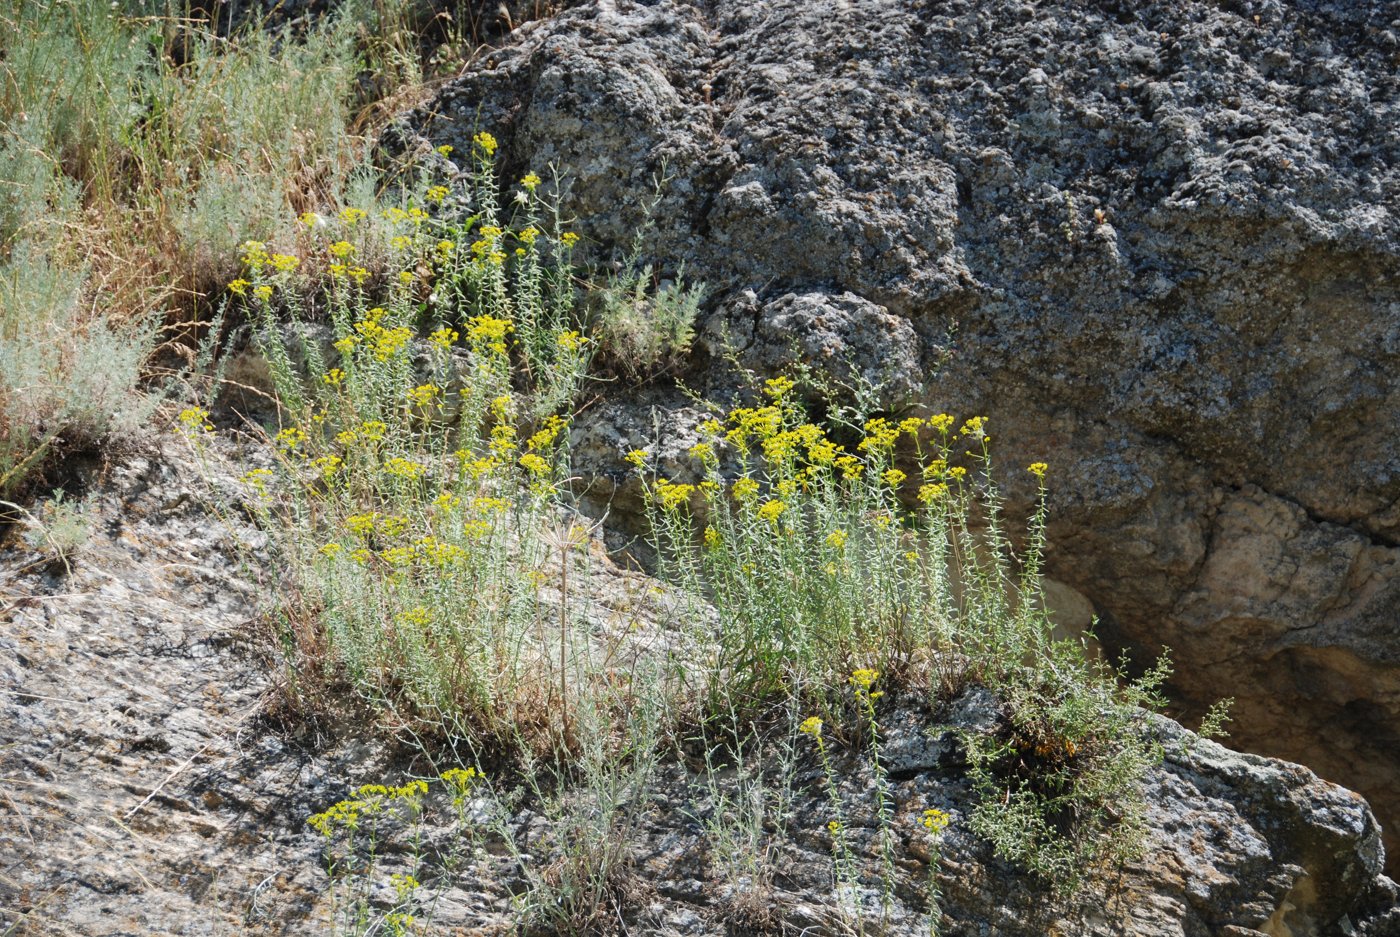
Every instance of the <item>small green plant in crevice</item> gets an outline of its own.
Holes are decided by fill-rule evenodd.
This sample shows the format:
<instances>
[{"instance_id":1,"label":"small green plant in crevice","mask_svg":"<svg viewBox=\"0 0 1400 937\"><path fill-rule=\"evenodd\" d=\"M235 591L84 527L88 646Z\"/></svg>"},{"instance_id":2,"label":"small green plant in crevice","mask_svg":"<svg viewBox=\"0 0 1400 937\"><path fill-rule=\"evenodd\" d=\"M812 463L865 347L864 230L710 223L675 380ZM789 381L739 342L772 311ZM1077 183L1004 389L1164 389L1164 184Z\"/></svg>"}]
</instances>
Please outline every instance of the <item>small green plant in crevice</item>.
<instances>
[{"instance_id":1,"label":"small green plant in crevice","mask_svg":"<svg viewBox=\"0 0 1400 937\"><path fill-rule=\"evenodd\" d=\"M889 777L881 756L880 730L875 703L886 694L873 688L880 677L879 672L868 668L857 668L848 677L865 741L862 747L870 769L874 793L873 818L877 836L880 861L880 927L889 927L897 881L895 857L894 800ZM859 872L850 841L845 809L824 731L824 722L820 717L810 716L801 725L798 731L812 738L816 746L823 773L828 801L833 818L827 825L833 842L833 876L835 880L837 913L849 928L861 934L865 930L858 902Z\"/></svg>"},{"instance_id":2,"label":"small green plant in crevice","mask_svg":"<svg viewBox=\"0 0 1400 937\"><path fill-rule=\"evenodd\" d=\"M538 760L527 755L521 770L524 788L549 823L546 841L532 844L527 857L518 838L498 829L525 878L526 887L517 899L517 919L523 934L582 934L612 931L613 923L624 919L636 884L630 858L650 796L650 789L659 758L661 736L670 717L668 692L628 699L632 710L620 725L615 707L624 700L621 694L609 700L595 694L592 706L579 710L578 748L568 756Z\"/></svg>"},{"instance_id":3,"label":"small green plant in crevice","mask_svg":"<svg viewBox=\"0 0 1400 937\"><path fill-rule=\"evenodd\" d=\"M1140 679L1117 681L1118 673L1084 659L1080 646L1072 642L1058 642L1047 647L1041 669L999 689L1005 698L1006 722L996 734L964 734L971 779L980 796L969 822L970 828L990 841L998 854L1040 874L1062 895L1074 894L1094 870L1139 858L1145 843L1146 821L1140 781L1146 769L1162 760L1163 751L1147 724L1148 713L1163 705L1157 691L1170 672L1165 658Z\"/></svg>"},{"instance_id":4,"label":"small green plant in crevice","mask_svg":"<svg viewBox=\"0 0 1400 937\"><path fill-rule=\"evenodd\" d=\"M1212 704L1202 718L1195 734L1203 739L1212 740L1219 738L1228 738L1229 734L1225 727L1226 723L1231 721L1230 711L1235 703L1235 698L1231 697L1219 700Z\"/></svg>"},{"instance_id":5,"label":"small green plant in crevice","mask_svg":"<svg viewBox=\"0 0 1400 937\"><path fill-rule=\"evenodd\" d=\"M643 205L644 220L639 226L626 256L620 263L617 271L606 278L592 297L590 318L607 362L615 370L631 378L645 377L659 370L677 366L688 352L695 335L695 323L707 290L706 284L687 280L683 263L676 270L673 277L659 281L652 266L642 261L653 227L653 216L666 183L664 171L656 177L652 195Z\"/></svg>"},{"instance_id":6,"label":"small green plant in crevice","mask_svg":"<svg viewBox=\"0 0 1400 937\"><path fill-rule=\"evenodd\" d=\"M852 890L857 882L856 874L848 840L848 831L843 804L824 731L825 723L820 717L810 716L801 723L799 731L813 740L817 750L822 769L831 816L826 825L832 843L834 884L837 890L838 904L844 895Z\"/></svg>"},{"instance_id":7,"label":"small green plant in crevice","mask_svg":"<svg viewBox=\"0 0 1400 937\"><path fill-rule=\"evenodd\" d=\"M797 750L795 743L797 724L788 712L781 723L787 727L771 755L762 735L733 712L727 720L720 720L718 738L711 735L712 726L701 725L701 736L696 740L704 749L704 789L708 808L691 815L704 827L708 866L722 882L727 922L735 928L767 933L779 924L774 881L778 871L776 859L778 845L786 836L792 817Z\"/></svg>"},{"instance_id":8,"label":"small green plant in crevice","mask_svg":"<svg viewBox=\"0 0 1400 937\"><path fill-rule=\"evenodd\" d=\"M885 692L872 689L880 675L878 671L860 667L851 674L850 681L858 708L868 734L868 754L873 777L876 802L875 815L879 833L881 862L881 918L887 922L893 898L895 875L892 801L889 781L880 753L880 731L875 708L876 702Z\"/></svg>"}]
</instances>

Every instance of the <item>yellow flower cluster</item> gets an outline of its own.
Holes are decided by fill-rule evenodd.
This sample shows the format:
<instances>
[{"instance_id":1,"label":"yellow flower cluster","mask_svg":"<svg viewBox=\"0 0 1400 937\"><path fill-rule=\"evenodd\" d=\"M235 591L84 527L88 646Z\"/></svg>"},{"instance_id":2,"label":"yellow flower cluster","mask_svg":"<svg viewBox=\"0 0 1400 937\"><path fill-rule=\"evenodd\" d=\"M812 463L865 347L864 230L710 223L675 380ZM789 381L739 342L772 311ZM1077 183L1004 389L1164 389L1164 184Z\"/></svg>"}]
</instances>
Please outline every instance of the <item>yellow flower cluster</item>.
<instances>
[{"instance_id":1,"label":"yellow flower cluster","mask_svg":"<svg viewBox=\"0 0 1400 937\"><path fill-rule=\"evenodd\" d=\"M349 532L358 536L365 537L374 532L376 522L380 516L378 512L368 512L360 514L351 515L345 518L343 525Z\"/></svg>"},{"instance_id":2,"label":"yellow flower cluster","mask_svg":"<svg viewBox=\"0 0 1400 937\"><path fill-rule=\"evenodd\" d=\"M200 433L210 432L213 428L209 421L209 412L202 408L195 407L185 409L179 414L178 419L184 433L191 436Z\"/></svg>"},{"instance_id":3,"label":"yellow flower cluster","mask_svg":"<svg viewBox=\"0 0 1400 937\"><path fill-rule=\"evenodd\" d=\"M766 502L758 509L757 513L759 517L771 524L776 525L779 518L787 509L787 504L781 500L774 499Z\"/></svg>"},{"instance_id":4,"label":"yellow flower cluster","mask_svg":"<svg viewBox=\"0 0 1400 937\"><path fill-rule=\"evenodd\" d=\"M377 420L363 421L357 429L349 432L351 440L360 439L372 442L382 441L386 435L388 427L384 422ZM338 442L341 437L337 436Z\"/></svg>"},{"instance_id":5,"label":"yellow flower cluster","mask_svg":"<svg viewBox=\"0 0 1400 937\"><path fill-rule=\"evenodd\" d=\"M328 838L334 835L338 826L352 831L358 828L362 817L378 815L395 803L403 803L416 810L420 799L427 791L426 781L416 780L400 786L364 785L358 788L353 797L341 801L324 811L309 817L308 824Z\"/></svg>"},{"instance_id":6,"label":"yellow flower cluster","mask_svg":"<svg viewBox=\"0 0 1400 937\"><path fill-rule=\"evenodd\" d=\"M919 820L920 825L925 829L936 836L942 833L949 825L951 818L949 814L936 808L931 808L924 811Z\"/></svg>"},{"instance_id":7,"label":"yellow flower cluster","mask_svg":"<svg viewBox=\"0 0 1400 937\"><path fill-rule=\"evenodd\" d=\"M242 481L250 486L260 495L265 497L267 495L266 484L271 478L273 473L269 470L264 468L250 470L242 476Z\"/></svg>"},{"instance_id":8,"label":"yellow flower cluster","mask_svg":"<svg viewBox=\"0 0 1400 937\"><path fill-rule=\"evenodd\" d=\"M486 496L474 498L473 503L474 508L485 513L505 514L510 508L510 502L498 497Z\"/></svg>"},{"instance_id":9,"label":"yellow flower cluster","mask_svg":"<svg viewBox=\"0 0 1400 937\"><path fill-rule=\"evenodd\" d=\"M763 392L778 402L794 389L796 383L786 375L766 380Z\"/></svg>"},{"instance_id":10,"label":"yellow flower cluster","mask_svg":"<svg viewBox=\"0 0 1400 937\"><path fill-rule=\"evenodd\" d=\"M411 389L405 393L410 404L425 408L440 402L442 392L440 388L433 384L424 384Z\"/></svg>"},{"instance_id":11,"label":"yellow flower cluster","mask_svg":"<svg viewBox=\"0 0 1400 937\"><path fill-rule=\"evenodd\" d=\"M383 310L376 307L368 312L365 318L353 326L359 337L349 336L336 343L338 349L345 352L353 348L361 341L367 343L377 361L384 362L395 356L405 349L412 338L412 330L403 326L386 328L378 323L383 314Z\"/></svg>"},{"instance_id":12,"label":"yellow flower cluster","mask_svg":"<svg viewBox=\"0 0 1400 937\"><path fill-rule=\"evenodd\" d=\"M473 138L474 145L478 148L488 157L492 156L496 151L498 147L498 143L495 137L489 132L482 131L476 134Z\"/></svg>"},{"instance_id":13,"label":"yellow flower cluster","mask_svg":"<svg viewBox=\"0 0 1400 937\"><path fill-rule=\"evenodd\" d=\"M671 511L676 510L687 503L695 491L695 486L688 484L676 484L664 478L658 480L653 491L653 497L661 506L665 510Z\"/></svg>"},{"instance_id":14,"label":"yellow flower cluster","mask_svg":"<svg viewBox=\"0 0 1400 937\"><path fill-rule=\"evenodd\" d=\"M473 342L486 347L498 355L503 355L507 352L506 336L513 331L513 324L508 320L486 315L479 315L468 320L468 337Z\"/></svg>"},{"instance_id":15,"label":"yellow flower cluster","mask_svg":"<svg viewBox=\"0 0 1400 937\"><path fill-rule=\"evenodd\" d=\"M265 243L260 241L248 240L241 245L242 256L241 258L244 265L254 270L259 270L268 262L269 258Z\"/></svg>"},{"instance_id":16,"label":"yellow flower cluster","mask_svg":"<svg viewBox=\"0 0 1400 937\"><path fill-rule=\"evenodd\" d=\"M939 482L925 484L920 487L918 495L919 500L926 505L930 505L942 499L947 495L949 490L947 484Z\"/></svg>"},{"instance_id":17,"label":"yellow flower cluster","mask_svg":"<svg viewBox=\"0 0 1400 937\"><path fill-rule=\"evenodd\" d=\"M506 423L500 423L492 428L489 447L494 456L502 459L518 448L516 440L517 432L513 425Z\"/></svg>"},{"instance_id":18,"label":"yellow flower cluster","mask_svg":"<svg viewBox=\"0 0 1400 937\"><path fill-rule=\"evenodd\" d=\"M324 479L329 479L337 473L344 463L340 456L329 455L313 459L309 465Z\"/></svg>"},{"instance_id":19,"label":"yellow flower cluster","mask_svg":"<svg viewBox=\"0 0 1400 937\"><path fill-rule=\"evenodd\" d=\"M877 670L863 668L854 670L850 677L850 684L861 691L868 691L878 679L880 675Z\"/></svg>"},{"instance_id":20,"label":"yellow flower cluster","mask_svg":"<svg viewBox=\"0 0 1400 937\"><path fill-rule=\"evenodd\" d=\"M441 774L441 780L447 785L451 792L454 806L460 809L471 795L478 784L484 781L484 775L475 767L449 769Z\"/></svg>"},{"instance_id":21,"label":"yellow flower cluster","mask_svg":"<svg viewBox=\"0 0 1400 937\"><path fill-rule=\"evenodd\" d=\"M384 466L386 474L409 481L418 480L426 474L427 468L420 463L399 457L388 459Z\"/></svg>"},{"instance_id":22,"label":"yellow flower cluster","mask_svg":"<svg viewBox=\"0 0 1400 937\"><path fill-rule=\"evenodd\" d=\"M815 716L811 716L804 720L799 727L799 732L820 739L822 735L824 723L822 719Z\"/></svg>"},{"instance_id":23,"label":"yellow flower cluster","mask_svg":"<svg viewBox=\"0 0 1400 937\"><path fill-rule=\"evenodd\" d=\"M382 214L384 218L395 224L411 220L415 225L419 225L428 220L429 216L422 208L412 207L406 210L396 207L387 208Z\"/></svg>"},{"instance_id":24,"label":"yellow flower cluster","mask_svg":"<svg viewBox=\"0 0 1400 937\"><path fill-rule=\"evenodd\" d=\"M399 617L402 623L421 627L430 624L432 620L432 614L426 607L419 605L411 608L403 612Z\"/></svg>"},{"instance_id":25,"label":"yellow flower cluster","mask_svg":"<svg viewBox=\"0 0 1400 937\"><path fill-rule=\"evenodd\" d=\"M551 470L550 464L545 460L539 456L532 453L527 453L519 458L519 464L527 470L531 475L538 476L544 476L549 474Z\"/></svg>"},{"instance_id":26,"label":"yellow flower cluster","mask_svg":"<svg viewBox=\"0 0 1400 937\"><path fill-rule=\"evenodd\" d=\"M883 418L877 418L866 422L864 426L865 438L856 446L859 451L881 452L887 452L892 449L902 432L899 426L893 425Z\"/></svg>"},{"instance_id":27,"label":"yellow flower cluster","mask_svg":"<svg viewBox=\"0 0 1400 937\"><path fill-rule=\"evenodd\" d=\"M476 457L474 453L464 449L459 449L454 454L459 463L460 471L469 474L472 479L480 479L493 473L500 465L500 461L495 456L487 457Z\"/></svg>"},{"instance_id":28,"label":"yellow flower cluster","mask_svg":"<svg viewBox=\"0 0 1400 937\"><path fill-rule=\"evenodd\" d=\"M771 405L758 408L737 408L729 414L729 421L735 425L724 437L742 452L747 452L749 438L756 438L761 441L773 436L781 430L783 419L781 407Z\"/></svg>"},{"instance_id":29,"label":"yellow flower cluster","mask_svg":"<svg viewBox=\"0 0 1400 937\"><path fill-rule=\"evenodd\" d=\"M466 793L471 791L479 781L485 777L474 767L465 768L454 768L444 772L440 776L442 781L450 786L458 793Z\"/></svg>"},{"instance_id":30,"label":"yellow flower cluster","mask_svg":"<svg viewBox=\"0 0 1400 937\"><path fill-rule=\"evenodd\" d=\"M530 436L527 442L527 449L534 451L543 450L553 446L556 440L566 425L564 420L556 415L552 415L547 418L536 432Z\"/></svg>"}]
</instances>

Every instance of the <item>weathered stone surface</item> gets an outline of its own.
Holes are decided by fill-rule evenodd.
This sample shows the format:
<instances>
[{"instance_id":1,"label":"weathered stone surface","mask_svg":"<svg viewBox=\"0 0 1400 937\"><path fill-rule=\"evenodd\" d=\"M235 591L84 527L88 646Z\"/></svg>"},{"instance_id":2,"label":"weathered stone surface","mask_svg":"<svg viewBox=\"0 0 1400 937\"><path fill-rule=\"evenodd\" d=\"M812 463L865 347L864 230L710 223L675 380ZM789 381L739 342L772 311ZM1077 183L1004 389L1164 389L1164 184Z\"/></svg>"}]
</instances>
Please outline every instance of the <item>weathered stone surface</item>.
<instances>
[{"instance_id":1,"label":"weathered stone surface","mask_svg":"<svg viewBox=\"0 0 1400 937\"><path fill-rule=\"evenodd\" d=\"M226 526L207 517L208 499L234 506L248 450L213 438L198 461L179 439L167 439L92 479L91 537L64 569L16 543L0 555L4 600L0 652L0 925L18 936L322 934L331 932L330 884L322 867L321 840L305 820L362 782L400 782L414 770L361 728L299 722L293 735L267 717L276 671L247 638L249 620L279 572L269 564L262 537L226 506ZM920 696L880 704L894 808L896 868L887 934L925 935L928 848L915 820L930 805L953 815L940 860L945 934L1038 937L1051 933L1177 937L1262 933L1270 935L1394 934L1395 885L1382 875L1378 826L1363 800L1297 766L1228 751L1163 720L1151 721L1169 756L1145 778L1151 832L1145 857L1068 907L1051 902L1035 879L993 859L965 822L974 801L956 732L995 732L1003 716L995 696L976 687L931 713ZM712 788L698 765L662 757L626 830L626 932L677 936L731 934L738 907L761 911L780 932L836 933L824 775L810 745L798 745L788 811L765 824L772 883L754 893L725 873L704 833L718 793L738 798L737 774L721 770ZM510 933L521 870L493 828L510 829L527 861L546 863L547 820L529 798L486 832L473 861L447 878L433 862L462 836L441 794L432 794L425 814L423 879L435 901L430 933ZM832 745L862 883L859 897L871 924L879 918L881 863L871 768L862 747ZM599 556L594 580L602 629L615 597L657 592L654 580L611 567ZM406 834L385 837L376 900L390 895L388 873L410 868ZM653 643L671 611L629 602L628 625ZM782 782L781 734L759 760L772 786ZM481 800L471 815L486 818L492 808Z\"/></svg>"},{"instance_id":2,"label":"weathered stone surface","mask_svg":"<svg viewBox=\"0 0 1400 937\"><path fill-rule=\"evenodd\" d=\"M1177 699L1192 714L1219 696L1236 696L1235 744L1305 762L1366 793L1390 830L1400 826L1400 382L1400 12L1385 0L1117 3L859 0L715 0L711 2L596 0L522 29L407 122L430 141L464 147L479 126L501 138L507 179L554 162L597 258L629 242L653 173L671 175L648 248L658 264L682 262L713 291L690 384L726 390L725 337L748 367L791 365L794 355L844 381L848 369L890 376L887 407L916 398L936 409L989 414L1006 464L1045 459L1054 467L1050 573L1094 602L1108 650L1173 648ZM602 480L618 463L593 465Z\"/></svg>"}]
</instances>

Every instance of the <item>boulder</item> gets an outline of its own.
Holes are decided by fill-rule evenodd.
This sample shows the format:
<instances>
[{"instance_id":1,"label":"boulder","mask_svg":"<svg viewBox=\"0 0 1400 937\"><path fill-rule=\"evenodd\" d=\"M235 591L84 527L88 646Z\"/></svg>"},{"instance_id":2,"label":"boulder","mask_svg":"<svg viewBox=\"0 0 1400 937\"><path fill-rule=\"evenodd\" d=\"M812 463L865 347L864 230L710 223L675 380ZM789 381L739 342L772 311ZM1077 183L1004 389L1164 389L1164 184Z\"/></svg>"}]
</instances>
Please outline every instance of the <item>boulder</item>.
<instances>
[{"instance_id":1,"label":"boulder","mask_svg":"<svg viewBox=\"0 0 1400 937\"><path fill-rule=\"evenodd\" d=\"M1261 0L1073 3L1068 0L706 0L592 0L521 28L402 124L408 136L465 149L478 128L500 138L504 178L557 166L566 208L589 238L585 255L604 263L631 242L655 176L666 180L646 243L647 260L709 283L710 298L687 383L716 394L733 386L730 358L761 371L806 364L843 384L865 377L880 384L879 405L988 415L1015 512L1025 510L1033 487L1019 467L1039 459L1051 464L1050 574L1092 602L1106 648L1146 660L1168 645L1176 662L1173 694L1188 719L1220 697L1235 697L1234 744L1302 762L1368 796L1388 831L1400 828L1400 370L1400 15L1386 0ZM619 470L617 459L590 466L599 479Z\"/></svg>"}]
</instances>

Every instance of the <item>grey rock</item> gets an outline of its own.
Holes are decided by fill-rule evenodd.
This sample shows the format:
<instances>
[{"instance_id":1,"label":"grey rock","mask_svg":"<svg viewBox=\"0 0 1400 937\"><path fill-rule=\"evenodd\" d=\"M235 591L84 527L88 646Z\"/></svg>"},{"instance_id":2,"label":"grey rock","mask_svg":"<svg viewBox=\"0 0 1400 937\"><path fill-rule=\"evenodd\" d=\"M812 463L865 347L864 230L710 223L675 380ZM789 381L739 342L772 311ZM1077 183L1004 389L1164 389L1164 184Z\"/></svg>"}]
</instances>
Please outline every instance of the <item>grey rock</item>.
<instances>
[{"instance_id":1,"label":"grey rock","mask_svg":"<svg viewBox=\"0 0 1400 937\"><path fill-rule=\"evenodd\" d=\"M917 400L938 411L988 414L1004 465L1049 461L1053 475L1050 574L1092 601L1107 650L1151 658L1166 643L1178 665L1172 691L1189 718L1223 695L1237 698L1232 739L1245 748L1302 761L1368 795L1389 830L1400 829L1400 432L1400 71L1393 4L1379 0L1237 4L854 0L592 1L525 28L404 122L405 134L464 148L480 126L501 138L505 177L556 163L594 259L609 260L642 221L638 196L663 169L670 177L646 258L710 283L712 300L688 384L721 395L734 387L719 341L728 334L749 368L806 364L848 384L854 373L886 380L885 407ZM1032 486L1011 471L1010 509L1025 512ZM605 485L611 466L579 462Z\"/></svg>"},{"instance_id":2,"label":"grey rock","mask_svg":"<svg viewBox=\"0 0 1400 937\"><path fill-rule=\"evenodd\" d=\"M267 457L233 437L217 435L197 459L179 438L161 437L86 484L94 531L69 571L54 572L18 539L0 552L5 595L0 656L0 923L19 936L325 934L333 911L319 838L305 820L365 782L396 783L413 774L384 741L355 726L272 720L278 670L253 624L278 575L262 535L241 519L238 477ZM1152 723L1169 756L1143 779L1151 811L1146 856L1069 905L1049 901L1036 879L994 859L965 825L974 802L957 733L996 733L1004 717L995 696L975 686L932 713L920 698L885 700L879 714L888 762L896 860L891 904L885 916L874 777L863 744L831 745L861 882L850 894L833 895L824 774L811 749L798 749L789 813L767 817L763 835L769 873L761 883L725 872L704 832L703 820L714 815L713 789L692 766L664 758L639 795L626 834L626 876L619 881L628 933L718 935L759 919L781 930L835 932L855 917L894 936L928 933L925 893L931 855L915 819L933 805L953 815L940 860L945 933L1037 937L1049 933L1177 937L1251 933L1311 935L1392 933L1395 885L1380 873L1383 853L1376 822L1363 799L1294 765L1228 751L1162 719ZM446 876L432 863L462 843L456 813L440 792L429 796L419 841L428 861L419 871L432 897L434 933L509 933L522 876L517 862L554 862L550 815L527 801L493 823L494 804L483 796L468 805L469 823L487 832L458 872ZM635 634L640 645L682 655L663 640L677 614L704 614L641 573L616 569L595 549L588 597L593 628ZM388 901L387 873L410 869L410 833L386 826L371 894ZM755 761L777 781L785 733ZM715 780L729 798L742 796L730 771ZM513 830L518 855L490 830ZM223 524L209 519L209 504L222 504Z\"/></svg>"}]
</instances>

